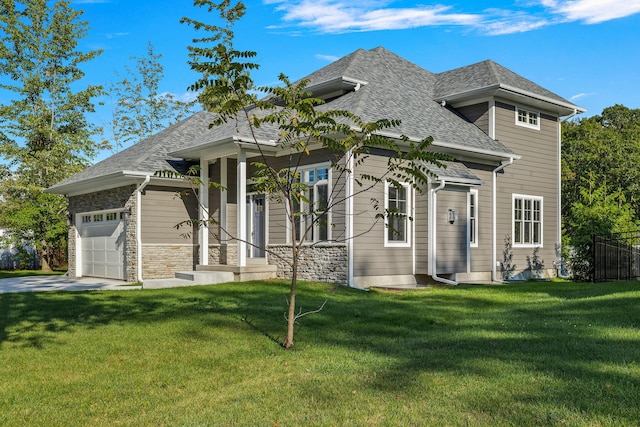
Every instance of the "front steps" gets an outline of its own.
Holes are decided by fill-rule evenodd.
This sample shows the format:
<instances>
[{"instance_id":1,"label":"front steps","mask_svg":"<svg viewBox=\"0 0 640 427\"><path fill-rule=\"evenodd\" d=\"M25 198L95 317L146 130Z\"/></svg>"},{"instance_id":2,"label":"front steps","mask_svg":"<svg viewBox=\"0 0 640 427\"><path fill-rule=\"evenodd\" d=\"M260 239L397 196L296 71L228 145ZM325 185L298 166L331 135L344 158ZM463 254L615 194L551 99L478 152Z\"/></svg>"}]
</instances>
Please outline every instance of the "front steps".
<instances>
[{"instance_id":1,"label":"front steps","mask_svg":"<svg viewBox=\"0 0 640 427\"><path fill-rule=\"evenodd\" d=\"M157 279L144 280L143 284L143 288L152 289L176 287L215 284L233 282L243 282L255 280L262 280L276 278L277 267L272 265L256 265L242 267L226 265L210 265L206 266L198 265L195 271L183 272L179 272L175 273L175 278Z\"/></svg>"}]
</instances>

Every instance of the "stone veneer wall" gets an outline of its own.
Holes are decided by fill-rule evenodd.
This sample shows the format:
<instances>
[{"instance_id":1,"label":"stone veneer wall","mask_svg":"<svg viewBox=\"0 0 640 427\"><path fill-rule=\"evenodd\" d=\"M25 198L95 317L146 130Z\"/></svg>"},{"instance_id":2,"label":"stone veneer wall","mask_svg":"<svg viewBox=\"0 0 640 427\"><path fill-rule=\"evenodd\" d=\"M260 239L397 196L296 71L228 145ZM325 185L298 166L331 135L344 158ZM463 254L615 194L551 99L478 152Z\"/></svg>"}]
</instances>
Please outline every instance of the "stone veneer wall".
<instances>
[{"instance_id":1,"label":"stone veneer wall","mask_svg":"<svg viewBox=\"0 0 640 427\"><path fill-rule=\"evenodd\" d=\"M299 258L298 278L304 280L330 282L334 283L347 284L348 280L348 265L347 246L344 244L327 243L304 246L304 251ZM269 251L280 256L268 255L269 263L277 266L277 277L290 278L292 273L290 266L284 262L280 257L291 259L291 247L288 245L268 245Z\"/></svg>"},{"instance_id":2,"label":"stone veneer wall","mask_svg":"<svg viewBox=\"0 0 640 427\"><path fill-rule=\"evenodd\" d=\"M176 272L187 271L192 271L198 263L198 245L188 244L142 244L142 251L143 279L150 279L173 278Z\"/></svg>"},{"instance_id":3,"label":"stone veneer wall","mask_svg":"<svg viewBox=\"0 0 640 427\"><path fill-rule=\"evenodd\" d=\"M136 230L136 208L135 185L131 185L83 195L69 197L68 211L72 219L72 223L69 229L68 248L68 268L69 276L77 277L76 264L76 242L77 230L75 225L77 214L106 210L130 210L131 213L125 216L125 233L126 237L125 248L125 277L128 282L133 282L137 281Z\"/></svg>"}]
</instances>

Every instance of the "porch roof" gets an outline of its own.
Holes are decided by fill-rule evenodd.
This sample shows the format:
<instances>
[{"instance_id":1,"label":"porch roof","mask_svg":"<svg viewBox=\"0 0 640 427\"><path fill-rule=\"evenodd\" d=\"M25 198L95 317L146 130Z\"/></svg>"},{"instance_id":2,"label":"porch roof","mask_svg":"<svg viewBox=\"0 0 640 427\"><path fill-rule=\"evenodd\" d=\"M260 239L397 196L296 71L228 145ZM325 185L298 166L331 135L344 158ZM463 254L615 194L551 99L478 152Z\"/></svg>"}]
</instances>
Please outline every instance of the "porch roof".
<instances>
[{"instance_id":1,"label":"porch roof","mask_svg":"<svg viewBox=\"0 0 640 427\"><path fill-rule=\"evenodd\" d=\"M437 181L444 181L447 183L468 186L479 186L484 184L484 181L479 178L474 174L471 171L467 166L459 162L447 161L443 161L442 163L444 167L439 167L433 164L426 164L427 169L435 175Z\"/></svg>"}]
</instances>

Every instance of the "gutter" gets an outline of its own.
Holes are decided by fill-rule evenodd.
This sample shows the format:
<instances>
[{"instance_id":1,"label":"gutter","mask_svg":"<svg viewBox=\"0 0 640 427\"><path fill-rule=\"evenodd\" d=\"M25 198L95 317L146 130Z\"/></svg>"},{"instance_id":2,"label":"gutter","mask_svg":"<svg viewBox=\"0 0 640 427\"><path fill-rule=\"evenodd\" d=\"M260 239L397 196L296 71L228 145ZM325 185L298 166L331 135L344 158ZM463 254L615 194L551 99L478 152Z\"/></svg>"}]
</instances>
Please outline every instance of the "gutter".
<instances>
[{"instance_id":1,"label":"gutter","mask_svg":"<svg viewBox=\"0 0 640 427\"><path fill-rule=\"evenodd\" d=\"M497 280L497 238L496 234L497 230L497 222L496 201L497 197L496 193L497 181L497 173L513 163L515 158L511 157L507 163L502 163L496 168L492 172L492 242L492 281L498 282L503 280Z\"/></svg>"},{"instance_id":2,"label":"gutter","mask_svg":"<svg viewBox=\"0 0 640 427\"><path fill-rule=\"evenodd\" d=\"M137 254L137 281L142 283L143 279L142 274L142 236L141 232L142 222L142 208L141 204L142 200L142 193L150 181L151 177L150 175L146 175L143 182L140 184L136 190L136 232Z\"/></svg>"},{"instance_id":3,"label":"gutter","mask_svg":"<svg viewBox=\"0 0 640 427\"><path fill-rule=\"evenodd\" d=\"M439 186L430 190L432 196L431 201L432 211L432 215L430 215L431 225L431 264L432 267L431 272L431 276L433 280L450 285L458 285L458 282L440 277L437 274L437 243L436 239L437 219L437 192L443 189L446 184L446 180L442 179Z\"/></svg>"}]
</instances>

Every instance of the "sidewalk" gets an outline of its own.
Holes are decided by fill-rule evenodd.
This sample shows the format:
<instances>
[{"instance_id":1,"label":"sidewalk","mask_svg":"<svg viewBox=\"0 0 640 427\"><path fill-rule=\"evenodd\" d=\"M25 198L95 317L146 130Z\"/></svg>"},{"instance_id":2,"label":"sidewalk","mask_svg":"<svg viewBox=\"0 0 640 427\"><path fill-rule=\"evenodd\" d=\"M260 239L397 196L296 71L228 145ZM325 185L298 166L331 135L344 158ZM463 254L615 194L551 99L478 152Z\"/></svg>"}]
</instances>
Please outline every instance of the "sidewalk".
<instances>
[{"instance_id":1,"label":"sidewalk","mask_svg":"<svg viewBox=\"0 0 640 427\"><path fill-rule=\"evenodd\" d=\"M63 290L70 291L97 290L123 290L140 289L140 286L124 286L128 284L123 281L99 278L92 278L88 277L78 278L72 278L61 275L54 275L52 276L34 276L0 279L0 293L25 292L59 291Z\"/></svg>"}]
</instances>

